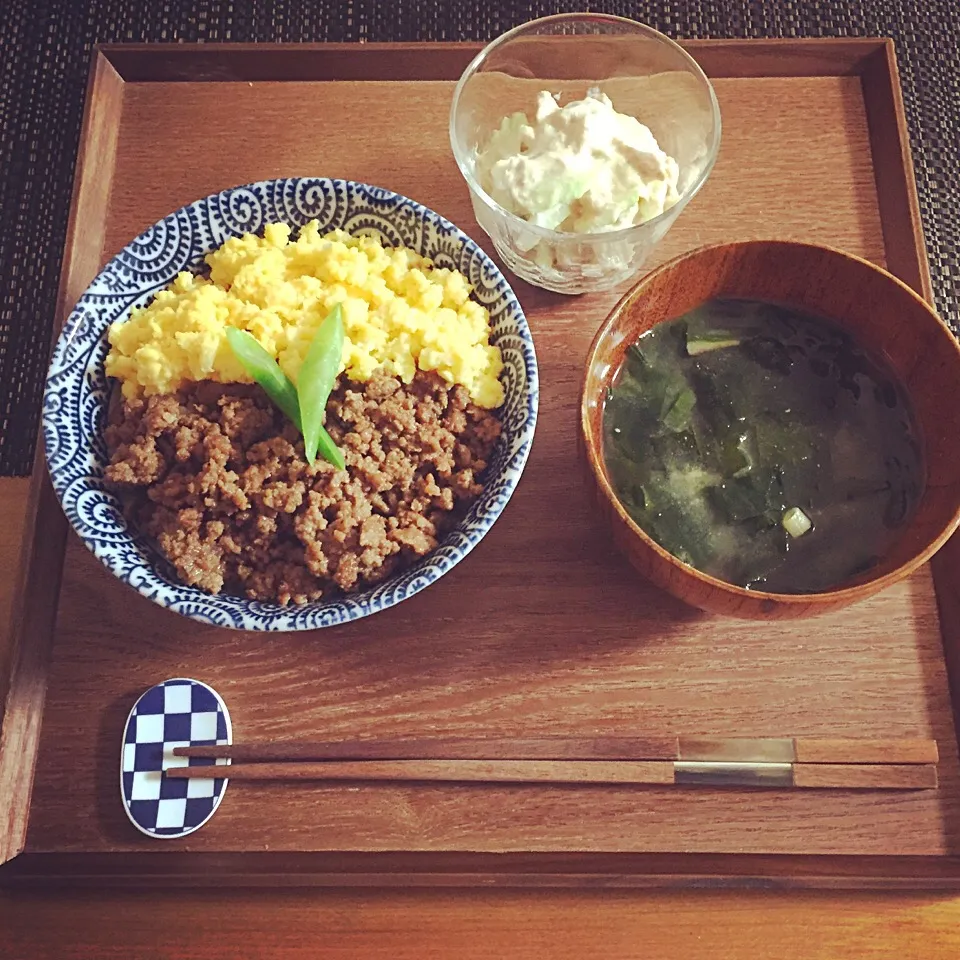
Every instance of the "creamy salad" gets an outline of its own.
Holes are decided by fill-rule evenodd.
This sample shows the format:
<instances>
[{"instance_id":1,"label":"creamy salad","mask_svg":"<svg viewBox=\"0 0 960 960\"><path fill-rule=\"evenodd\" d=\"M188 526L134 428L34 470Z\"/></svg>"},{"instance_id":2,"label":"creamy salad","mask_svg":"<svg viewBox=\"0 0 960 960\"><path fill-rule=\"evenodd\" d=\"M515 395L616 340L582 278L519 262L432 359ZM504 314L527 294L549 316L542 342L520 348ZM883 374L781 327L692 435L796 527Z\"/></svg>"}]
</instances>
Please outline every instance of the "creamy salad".
<instances>
[{"instance_id":1,"label":"creamy salad","mask_svg":"<svg viewBox=\"0 0 960 960\"><path fill-rule=\"evenodd\" d=\"M521 111L505 117L484 148L476 156L476 170L481 187L505 209L528 222L551 230L579 234L606 232L639 224L656 217L678 202L678 163L661 149L650 129L631 116L618 113L605 93L591 89L585 98L561 106L548 91L540 92L532 121Z\"/></svg>"}]
</instances>

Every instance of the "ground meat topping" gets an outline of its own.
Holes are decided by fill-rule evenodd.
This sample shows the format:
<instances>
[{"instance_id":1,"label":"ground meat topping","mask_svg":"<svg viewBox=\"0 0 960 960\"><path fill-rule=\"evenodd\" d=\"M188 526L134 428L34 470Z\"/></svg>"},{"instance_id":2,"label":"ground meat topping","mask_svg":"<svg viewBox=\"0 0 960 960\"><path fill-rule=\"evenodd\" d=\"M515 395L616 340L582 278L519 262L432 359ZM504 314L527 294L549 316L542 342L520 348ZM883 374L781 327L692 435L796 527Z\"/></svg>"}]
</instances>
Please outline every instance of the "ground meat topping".
<instances>
[{"instance_id":1,"label":"ground meat topping","mask_svg":"<svg viewBox=\"0 0 960 960\"><path fill-rule=\"evenodd\" d=\"M363 385L343 380L332 394L326 410L326 428L343 453L348 468L340 472L321 458L307 465L299 433L257 387L203 382L175 395L159 395L124 403L105 433L111 458L105 479L123 495L130 519L153 538L185 583L215 594L225 590L259 600L300 604L375 584L432 550L449 527L482 491L482 475L502 428L494 413L475 406L462 386L449 387L435 375L418 373L410 385L382 375Z\"/></svg>"}]
</instances>

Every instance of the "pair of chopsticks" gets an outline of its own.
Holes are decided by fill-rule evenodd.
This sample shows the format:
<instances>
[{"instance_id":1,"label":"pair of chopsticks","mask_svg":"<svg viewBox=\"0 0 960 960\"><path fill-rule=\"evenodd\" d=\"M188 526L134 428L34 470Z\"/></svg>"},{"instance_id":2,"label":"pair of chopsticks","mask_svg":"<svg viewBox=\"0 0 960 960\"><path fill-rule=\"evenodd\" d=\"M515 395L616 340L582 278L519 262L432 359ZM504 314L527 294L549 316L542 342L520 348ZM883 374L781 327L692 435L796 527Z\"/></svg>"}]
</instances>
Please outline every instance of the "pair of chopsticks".
<instances>
[{"instance_id":1,"label":"pair of chopsticks","mask_svg":"<svg viewBox=\"0 0 960 960\"><path fill-rule=\"evenodd\" d=\"M174 756L229 761L229 772L220 766L216 773L234 779L286 781L429 781L502 783L627 784L907 790L936 788L938 751L934 740L895 739L875 740L800 738L649 738L607 737L471 738L449 737L424 739L335 741L323 743L290 741L174 748ZM169 768L165 775L177 778L210 778L213 767L206 765Z\"/></svg>"}]
</instances>

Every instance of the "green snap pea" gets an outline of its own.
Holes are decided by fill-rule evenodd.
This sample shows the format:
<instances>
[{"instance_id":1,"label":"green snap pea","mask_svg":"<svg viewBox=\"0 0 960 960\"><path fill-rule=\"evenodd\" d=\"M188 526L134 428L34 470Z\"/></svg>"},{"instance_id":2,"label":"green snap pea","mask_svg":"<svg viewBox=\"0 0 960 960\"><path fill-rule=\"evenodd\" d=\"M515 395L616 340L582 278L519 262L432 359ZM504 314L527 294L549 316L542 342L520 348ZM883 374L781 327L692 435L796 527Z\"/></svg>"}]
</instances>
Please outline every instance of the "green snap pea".
<instances>
[{"instance_id":1,"label":"green snap pea","mask_svg":"<svg viewBox=\"0 0 960 960\"><path fill-rule=\"evenodd\" d=\"M343 457L323 427L323 419L326 406L340 367L345 337L341 305L336 304L325 319L314 337L299 372L297 391L306 458L309 463L313 463L318 450L323 457L340 469L344 467Z\"/></svg>"},{"instance_id":2,"label":"green snap pea","mask_svg":"<svg viewBox=\"0 0 960 960\"><path fill-rule=\"evenodd\" d=\"M276 405L297 427L301 429L300 411L297 390L270 353L266 351L252 334L234 327L227 327L226 334L227 340L234 354L245 370L262 388Z\"/></svg>"},{"instance_id":3,"label":"green snap pea","mask_svg":"<svg viewBox=\"0 0 960 960\"><path fill-rule=\"evenodd\" d=\"M272 355L248 332L229 326L225 332L229 345L246 372L258 383L268 396L302 433L301 397L297 389L284 373ZM345 469L345 462L342 454L321 422L324 409L339 367L339 361L342 354L343 333L341 309L339 304L323 323L325 327L333 314L337 314L335 326L339 326L339 345L328 386L321 400L316 389L318 376L326 376L325 368L315 366L312 377L307 364L313 355L315 344L312 344L300 373L301 389L306 382L312 383L313 402L321 404L314 408L319 414L311 425L314 431L313 448L306 459L312 464L317 452L338 469ZM308 377L303 376L306 368ZM334 345L328 347L332 352Z\"/></svg>"},{"instance_id":4,"label":"green snap pea","mask_svg":"<svg viewBox=\"0 0 960 960\"><path fill-rule=\"evenodd\" d=\"M321 424L318 439L318 451L322 457L339 469L345 469L345 461L343 455L325 428Z\"/></svg>"}]
</instances>

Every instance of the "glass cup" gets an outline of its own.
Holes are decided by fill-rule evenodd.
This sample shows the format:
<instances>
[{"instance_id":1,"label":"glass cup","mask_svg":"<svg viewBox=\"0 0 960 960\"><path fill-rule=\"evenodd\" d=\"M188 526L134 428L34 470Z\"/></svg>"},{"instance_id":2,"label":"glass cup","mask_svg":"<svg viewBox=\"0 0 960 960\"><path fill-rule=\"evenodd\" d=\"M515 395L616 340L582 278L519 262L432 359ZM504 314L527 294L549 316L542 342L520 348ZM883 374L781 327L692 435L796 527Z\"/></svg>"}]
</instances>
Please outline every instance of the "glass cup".
<instances>
[{"instance_id":1,"label":"glass cup","mask_svg":"<svg viewBox=\"0 0 960 960\"><path fill-rule=\"evenodd\" d=\"M509 269L532 284L557 292L571 294L608 289L638 276L641 267L684 208L706 181L719 151L721 127L719 108L713 87L697 63L676 43L651 28L624 18L598 14L562 14L525 23L494 40L468 65L455 90L450 114L450 136L453 153L470 191L476 218ZM541 90L557 96L560 106L598 91L608 96L617 112L634 116L651 130L661 149L678 162L678 201L653 218L621 229L587 233L563 232L531 223L497 203L480 183L476 158L505 117L519 111L532 120Z\"/></svg>"}]
</instances>

